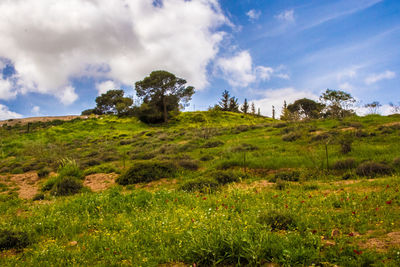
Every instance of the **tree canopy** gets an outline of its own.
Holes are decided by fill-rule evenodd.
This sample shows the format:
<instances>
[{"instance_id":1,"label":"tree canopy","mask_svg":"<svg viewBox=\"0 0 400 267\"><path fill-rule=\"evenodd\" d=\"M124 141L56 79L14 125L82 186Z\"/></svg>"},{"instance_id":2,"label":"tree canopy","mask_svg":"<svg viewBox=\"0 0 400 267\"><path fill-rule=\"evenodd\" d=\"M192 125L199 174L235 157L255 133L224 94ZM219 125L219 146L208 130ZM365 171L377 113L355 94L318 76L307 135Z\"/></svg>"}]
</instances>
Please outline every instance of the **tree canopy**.
<instances>
[{"instance_id":1,"label":"tree canopy","mask_svg":"<svg viewBox=\"0 0 400 267\"><path fill-rule=\"evenodd\" d=\"M168 113L179 112L191 99L191 97L194 93L194 86L186 86L186 80L177 77L173 74L169 72L160 70L151 73L141 81L136 82L135 85L137 96L143 98L142 112L142 119L148 116L152 117L150 122L155 122L160 119L159 116L161 113L163 122L168 122Z\"/></svg>"},{"instance_id":2,"label":"tree canopy","mask_svg":"<svg viewBox=\"0 0 400 267\"><path fill-rule=\"evenodd\" d=\"M93 109L86 110L82 112L82 115L86 115L95 114L99 115L106 114L125 115L128 113L134 101L129 97L124 97L124 90L110 90L103 94L102 94L96 98L96 107Z\"/></svg>"},{"instance_id":3,"label":"tree canopy","mask_svg":"<svg viewBox=\"0 0 400 267\"><path fill-rule=\"evenodd\" d=\"M325 112L324 117L342 118L354 114L354 112L351 108L355 101L355 100L350 94L343 91L327 89L320 97L321 103L325 105Z\"/></svg>"},{"instance_id":4,"label":"tree canopy","mask_svg":"<svg viewBox=\"0 0 400 267\"><path fill-rule=\"evenodd\" d=\"M314 119L320 117L320 113L324 107L324 105L316 102L310 99L304 98L302 99L297 100L292 104L291 104L286 107L293 115L298 117L298 119Z\"/></svg>"}]
</instances>

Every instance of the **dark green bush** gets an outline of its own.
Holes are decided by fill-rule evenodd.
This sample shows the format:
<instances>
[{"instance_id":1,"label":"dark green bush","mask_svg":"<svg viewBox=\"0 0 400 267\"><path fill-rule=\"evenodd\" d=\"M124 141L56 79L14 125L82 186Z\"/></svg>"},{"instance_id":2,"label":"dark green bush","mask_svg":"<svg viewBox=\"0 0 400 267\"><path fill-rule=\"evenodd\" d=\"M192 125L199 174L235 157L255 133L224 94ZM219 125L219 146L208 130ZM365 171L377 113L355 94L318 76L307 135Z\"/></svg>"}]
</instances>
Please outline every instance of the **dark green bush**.
<instances>
[{"instance_id":1,"label":"dark green bush","mask_svg":"<svg viewBox=\"0 0 400 267\"><path fill-rule=\"evenodd\" d=\"M222 161L217 167L217 169L226 170L233 167L242 166L243 164L243 162L238 160L224 160L226 161Z\"/></svg>"},{"instance_id":2,"label":"dark green bush","mask_svg":"<svg viewBox=\"0 0 400 267\"><path fill-rule=\"evenodd\" d=\"M98 166L95 166L87 169L83 172L85 176L97 173L113 173L113 172L117 173L118 171L115 167L107 165L102 165Z\"/></svg>"},{"instance_id":3,"label":"dark green bush","mask_svg":"<svg viewBox=\"0 0 400 267\"><path fill-rule=\"evenodd\" d=\"M34 201L40 200L44 200L45 199L45 195L42 193L38 193L31 199Z\"/></svg>"},{"instance_id":4,"label":"dark green bush","mask_svg":"<svg viewBox=\"0 0 400 267\"><path fill-rule=\"evenodd\" d=\"M345 170L352 169L356 167L356 163L355 159L351 158L346 159L337 161L333 164L332 168L336 170Z\"/></svg>"},{"instance_id":5,"label":"dark green bush","mask_svg":"<svg viewBox=\"0 0 400 267\"><path fill-rule=\"evenodd\" d=\"M65 176L66 177L59 178L53 186L52 191L51 189L51 194L55 196L66 196L75 194L80 192L83 187L82 182L75 177Z\"/></svg>"},{"instance_id":6,"label":"dark green bush","mask_svg":"<svg viewBox=\"0 0 400 267\"><path fill-rule=\"evenodd\" d=\"M289 124L285 123L278 123L272 126L275 128L282 128L287 126Z\"/></svg>"},{"instance_id":7,"label":"dark green bush","mask_svg":"<svg viewBox=\"0 0 400 267\"><path fill-rule=\"evenodd\" d=\"M197 161L188 159L182 159L178 161L178 165L183 168L189 170L195 171L198 170L199 166Z\"/></svg>"},{"instance_id":8,"label":"dark green bush","mask_svg":"<svg viewBox=\"0 0 400 267\"><path fill-rule=\"evenodd\" d=\"M388 175L392 173L392 171L393 171L391 167L383 163L379 163L371 161L362 163L357 167L356 172L357 175L362 176L374 177L378 175Z\"/></svg>"},{"instance_id":9,"label":"dark green bush","mask_svg":"<svg viewBox=\"0 0 400 267\"><path fill-rule=\"evenodd\" d=\"M207 193L215 191L218 187L219 186L218 182L211 178L205 178L201 178L193 179L186 182L180 186L180 189L184 191L191 192L197 191Z\"/></svg>"},{"instance_id":10,"label":"dark green bush","mask_svg":"<svg viewBox=\"0 0 400 267\"><path fill-rule=\"evenodd\" d=\"M344 135L346 136L342 136L339 140L339 143L341 147L341 153L344 154L348 154L352 149L353 137L350 135Z\"/></svg>"},{"instance_id":11,"label":"dark green bush","mask_svg":"<svg viewBox=\"0 0 400 267\"><path fill-rule=\"evenodd\" d=\"M295 219L292 215L287 212L279 211L270 211L272 212L264 213L260 214L258 218L258 223L270 226L274 231L279 230L286 230L293 229L296 227L296 223Z\"/></svg>"},{"instance_id":12,"label":"dark green bush","mask_svg":"<svg viewBox=\"0 0 400 267\"><path fill-rule=\"evenodd\" d=\"M6 229L1 229L0 232L0 251L10 249L20 249L28 246L31 242L30 238L27 233L19 231L14 231Z\"/></svg>"},{"instance_id":13,"label":"dark green bush","mask_svg":"<svg viewBox=\"0 0 400 267\"><path fill-rule=\"evenodd\" d=\"M57 177L53 177L49 179L42 185L41 191L46 192L44 191L49 191L53 188L54 184L58 181L59 178Z\"/></svg>"},{"instance_id":14,"label":"dark green bush","mask_svg":"<svg viewBox=\"0 0 400 267\"><path fill-rule=\"evenodd\" d=\"M203 161L209 161L214 159L215 158L211 155L205 155L201 157L200 160Z\"/></svg>"},{"instance_id":15,"label":"dark green bush","mask_svg":"<svg viewBox=\"0 0 400 267\"><path fill-rule=\"evenodd\" d=\"M176 166L172 162L164 161L156 162L141 162L137 163L132 167L130 168L124 173L117 178L116 182L122 185L134 184L144 182L149 182L163 178L171 177L175 175L176 170Z\"/></svg>"},{"instance_id":16,"label":"dark green bush","mask_svg":"<svg viewBox=\"0 0 400 267\"><path fill-rule=\"evenodd\" d=\"M47 177L50 173L50 169L48 168L42 168L44 169L40 169L37 173L38 177L41 178Z\"/></svg>"},{"instance_id":17,"label":"dark green bush","mask_svg":"<svg viewBox=\"0 0 400 267\"><path fill-rule=\"evenodd\" d=\"M393 160L393 166L396 168L400 168L400 157L396 158Z\"/></svg>"},{"instance_id":18,"label":"dark green bush","mask_svg":"<svg viewBox=\"0 0 400 267\"><path fill-rule=\"evenodd\" d=\"M59 167L58 172L59 176L62 177L68 177L66 176L74 177L78 179L83 179L84 177L83 172L74 161L70 161L65 164L63 164Z\"/></svg>"},{"instance_id":19,"label":"dark green bush","mask_svg":"<svg viewBox=\"0 0 400 267\"><path fill-rule=\"evenodd\" d=\"M220 146L224 144L222 141L217 140L215 141L209 141L205 143L202 147L205 148L212 148Z\"/></svg>"},{"instance_id":20,"label":"dark green bush","mask_svg":"<svg viewBox=\"0 0 400 267\"><path fill-rule=\"evenodd\" d=\"M270 180L273 181L273 182L279 180L279 179L285 181L299 181L300 176L300 172L298 171L284 171L286 172L281 172L277 173L274 175L274 179Z\"/></svg>"},{"instance_id":21,"label":"dark green bush","mask_svg":"<svg viewBox=\"0 0 400 267\"><path fill-rule=\"evenodd\" d=\"M246 143L242 144L232 149L232 152L240 152L251 151L258 150L258 147L251 144L247 144Z\"/></svg>"},{"instance_id":22,"label":"dark green bush","mask_svg":"<svg viewBox=\"0 0 400 267\"><path fill-rule=\"evenodd\" d=\"M236 173L232 171L213 171L210 176L221 185L223 185L234 182L239 182L240 180L239 175Z\"/></svg>"},{"instance_id":23,"label":"dark green bush","mask_svg":"<svg viewBox=\"0 0 400 267\"><path fill-rule=\"evenodd\" d=\"M302 137L301 133L296 132L292 132L287 134L286 134L282 136L282 140L287 142L291 142L296 140Z\"/></svg>"}]
</instances>

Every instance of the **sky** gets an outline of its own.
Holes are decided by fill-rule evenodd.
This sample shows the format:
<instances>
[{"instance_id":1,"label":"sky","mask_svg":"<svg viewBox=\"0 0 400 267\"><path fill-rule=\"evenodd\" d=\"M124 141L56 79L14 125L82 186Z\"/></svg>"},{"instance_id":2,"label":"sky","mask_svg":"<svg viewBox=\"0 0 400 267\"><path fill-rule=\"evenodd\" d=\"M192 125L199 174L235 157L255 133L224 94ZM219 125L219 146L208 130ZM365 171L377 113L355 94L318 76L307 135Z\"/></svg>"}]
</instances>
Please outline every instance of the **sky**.
<instances>
[{"instance_id":1,"label":"sky","mask_svg":"<svg viewBox=\"0 0 400 267\"><path fill-rule=\"evenodd\" d=\"M227 90L242 103L245 98L259 108L263 115L271 116L273 105L279 115L284 100L290 103L304 97L316 100L327 88L346 91L357 100L356 109L361 116L368 112L363 106L374 101L381 102L380 113L384 115L391 112L389 102L400 104L400 0L159 0L71 0L65 1L43 0L0 0L0 120L25 117L81 114L83 110L95 107L95 98L110 89L124 89L127 95L135 97L134 84L148 75L154 70L166 70L184 79L197 90L187 111L206 110L220 101L223 90Z\"/></svg>"}]
</instances>

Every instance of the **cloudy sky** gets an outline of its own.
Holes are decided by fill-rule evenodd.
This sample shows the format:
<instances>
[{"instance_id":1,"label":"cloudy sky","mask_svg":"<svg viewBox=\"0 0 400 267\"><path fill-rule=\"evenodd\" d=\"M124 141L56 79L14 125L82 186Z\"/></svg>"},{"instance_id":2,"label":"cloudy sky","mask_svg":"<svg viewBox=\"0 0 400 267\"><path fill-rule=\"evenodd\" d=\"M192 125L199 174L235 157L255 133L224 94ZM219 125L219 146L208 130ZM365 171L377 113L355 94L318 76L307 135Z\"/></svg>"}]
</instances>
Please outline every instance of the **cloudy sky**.
<instances>
[{"instance_id":1,"label":"cloudy sky","mask_svg":"<svg viewBox=\"0 0 400 267\"><path fill-rule=\"evenodd\" d=\"M49 115L79 114L83 110L95 106L94 98L110 89L121 88L129 95L134 95L133 84L155 70L167 70L188 81L197 91L188 110L204 110L218 102L223 90L227 90L242 102L246 98L256 104L264 115L270 115L272 104L279 110L284 100L289 103L301 97L316 99L327 88L344 90L352 94L358 101L359 106L375 101L385 105L380 109L383 114L389 112L388 102L400 103L400 0L242 0L238 1L226 0L96 0L0 0L0 119Z\"/></svg>"}]
</instances>

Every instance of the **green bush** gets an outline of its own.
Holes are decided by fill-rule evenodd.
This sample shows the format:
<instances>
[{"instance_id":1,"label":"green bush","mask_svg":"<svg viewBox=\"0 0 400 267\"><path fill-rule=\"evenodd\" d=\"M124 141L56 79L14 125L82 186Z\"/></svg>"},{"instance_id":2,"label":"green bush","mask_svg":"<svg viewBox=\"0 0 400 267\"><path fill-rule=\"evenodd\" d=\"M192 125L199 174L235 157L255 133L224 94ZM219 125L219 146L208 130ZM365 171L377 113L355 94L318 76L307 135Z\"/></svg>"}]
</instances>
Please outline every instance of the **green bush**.
<instances>
[{"instance_id":1,"label":"green bush","mask_svg":"<svg viewBox=\"0 0 400 267\"><path fill-rule=\"evenodd\" d=\"M300 176L300 172L298 171L287 171L285 172L281 172L277 173L274 175L274 179L270 180L274 182L278 180L289 181L299 181Z\"/></svg>"},{"instance_id":2,"label":"green bush","mask_svg":"<svg viewBox=\"0 0 400 267\"><path fill-rule=\"evenodd\" d=\"M215 141L209 141L205 143L202 147L205 148L212 148L224 145L224 142L217 140Z\"/></svg>"},{"instance_id":3,"label":"green bush","mask_svg":"<svg viewBox=\"0 0 400 267\"><path fill-rule=\"evenodd\" d=\"M238 182L240 181L239 176L238 174L232 171L213 171L210 176L221 185L224 185L229 183Z\"/></svg>"},{"instance_id":4,"label":"green bush","mask_svg":"<svg viewBox=\"0 0 400 267\"><path fill-rule=\"evenodd\" d=\"M117 173L118 171L115 167L107 165L101 165L99 166L95 166L87 169L83 171L84 176L85 176L97 173L113 173L113 172Z\"/></svg>"},{"instance_id":5,"label":"green bush","mask_svg":"<svg viewBox=\"0 0 400 267\"><path fill-rule=\"evenodd\" d=\"M39 178L43 178L47 177L50 173L50 169L48 168L42 168L44 169L40 169L37 173L37 174Z\"/></svg>"},{"instance_id":6,"label":"green bush","mask_svg":"<svg viewBox=\"0 0 400 267\"><path fill-rule=\"evenodd\" d=\"M49 191L53 188L54 184L60 179L57 177L51 177L53 178L49 178L42 186L41 191L46 192L44 191Z\"/></svg>"},{"instance_id":7,"label":"green bush","mask_svg":"<svg viewBox=\"0 0 400 267\"><path fill-rule=\"evenodd\" d=\"M31 199L34 201L40 200L44 200L45 199L45 195L42 193L38 193Z\"/></svg>"},{"instance_id":8,"label":"green bush","mask_svg":"<svg viewBox=\"0 0 400 267\"><path fill-rule=\"evenodd\" d=\"M83 187L82 182L74 177L68 176L64 176L66 177L59 178L53 186L52 191L51 189L51 194L55 196L66 196L75 194L80 192Z\"/></svg>"},{"instance_id":9,"label":"green bush","mask_svg":"<svg viewBox=\"0 0 400 267\"><path fill-rule=\"evenodd\" d=\"M199 166L197 161L188 159L181 159L183 160L179 160L178 163L179 166L185 169L194 171L198 170Z\"/></svg>"},{"instance_id":10,"label":"green bush","mask_svg":"<svg viewBox=\"0 0 400 267\"><path fill-rule=\"evenodd\" d=\"M1 229L0 232L0 251L10 249L20 249L28 246L31 242L31 241L27 233L20 231L14 231L6 229Z\"/></svg>"},{"instance_id":11,"label":"green bush","mask_svg":"<svg viewBox=\"0 0 400 267\"><path fill-rule=\"evenodd\" d=\"M288 142L292 142L300 138L301 138L301 133L296 132L293 132L286 134L282 136L282 140Z\"/></svg>"},{"instance_id":12,"label":"green bush","mask_svg":"<svg viewBox=\"0 0 400 267\"><path fill-rule=\"evenodd\" d=\"M258 147L251 144L247 144L246 143L242 144L232 149L232 152L242 152L258 150L259 149Z\"/></svg>"},{"instance_id":13,"label":"green bush","mask_svg":"<svg viewBox=\"0 0 400 267\"><path fill-rule=\"evenodd\" d=\"M205 155L201 157L200 160L203 161L209 161L214 159L215 158L211 155Z\"/></svg>"},{"instance_id":14,"label":"green bush","mask_svg":"<svg viewBox=\"0 0 400 267\"><path fill-rule=\"evenodd\" d=\"M190 180L184 183L180 186L180 189L187 192L192 192L197 191L207 193L215 191L218 187L219 186L218 182L211 178L205 178L201 177L203 178L198 178Z\"/></svg>"},{"instance_id":15,"label":"green bush","mask_svg":"<svg viewBox=\"0 0 400 267\"><path fill-rule=\"evenodd\" d=\"M393 166L396 168L400 168L400 157L396 158L393 160Z\"/></svg>"},{"instance_id":16,"label":"green bush","mask_svg":"<svg viewBox=\"0 0 400 267\"><path fill-rule=\"evenodd\" d=\"M175 175L176 170L176 166L171 162L165 161L163 162L141 162L137 163L132 167L130 168L124 173L117 178L116 182L122 185L134 184L144 182L149 182L163 178L171 177Z\"/></svg>"},{"instance_id":17,"label":"green bush","mask_svg":"<svg viewBox=\"0 0 400 267\"><path fill-rule=\"evenodd\" d=\"M84 177L83 172L79 167L75 161L71 160L67 161L61 163L59 169L58 168L58 173L60 177L68 177L66 176L74 177L78 179L83 179Z\"/></svg>"},{"instance_id":18,"label":"green bush","mask_svg":"<svg viewBox=\"0 0 400 267\"><path fill-rule=\"evenodd\" d=\"M297 223L295 219L292 215L287 212L279 211L272 211L268 213L263 213L259 215L258 219L258 223L262 224L263 225L267 225L271 227L273 231L280 230L286 230L293 229L295 228Z\"/></svg>"},{"instance_id":19,"label":"green bush","mask_svg":"<svg viewBox=\"0 0 400 267\"><path fill-rule=\"evenodd\" d=\"M346 159L337 161L333 164L332 168L336 170L345 170L352 169L356 167L356 163L355 159L351 158Z\"/></svg>"},{"instance_id":20,"label":"green bush","mask_svg":"<svg viewBox=\"0 0 400 267\"><path fill-rule=\"evenodd\" d=\"M393 171L391 167L383 163L379 163L371 161L362 163L357 167L356 172L357 175L362 176L374 177L378 175L388 175L392 173L392 171Z\"/></svg>"}]
</instances>

